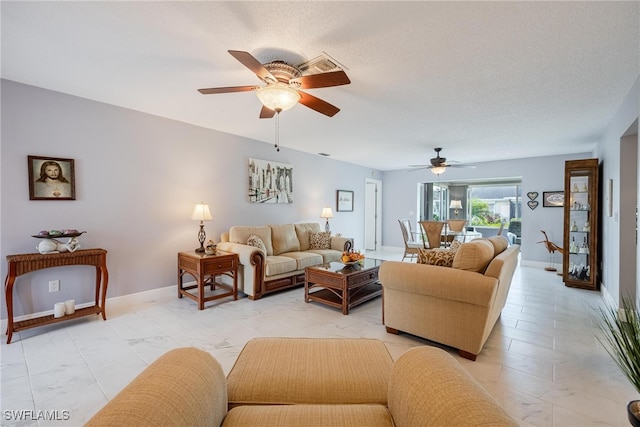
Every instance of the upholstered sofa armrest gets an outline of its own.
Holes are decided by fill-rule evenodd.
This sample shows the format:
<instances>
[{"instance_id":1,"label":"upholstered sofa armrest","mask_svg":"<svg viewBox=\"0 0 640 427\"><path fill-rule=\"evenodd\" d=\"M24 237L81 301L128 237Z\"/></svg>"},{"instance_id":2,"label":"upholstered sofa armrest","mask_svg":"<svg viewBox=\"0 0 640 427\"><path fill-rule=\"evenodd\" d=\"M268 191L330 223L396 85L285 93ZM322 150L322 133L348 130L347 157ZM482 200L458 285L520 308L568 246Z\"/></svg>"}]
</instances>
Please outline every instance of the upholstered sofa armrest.
<instances>
[{"instance_id":1,"label":"upholstered sofa armrest","mask_svg":"<svg viewBox=\"0 0 640 427\"><path fill-rule=\"evenodd\" d=\"M426 295L438 298L452 300L482 306L489 306L495 297L498 281L494 278L478 273L446 267L422 264L407 263L395 261L386 261L380 265L379 274L380 281L385 291L390 290Z\"/></svg>"},{"instance_id":2,"label":"upholstered sofa armrest","mask_svg":"<svg viewBox=\"0 0 640 427\"><path fill-rule=\"evenodd\" d=\"M424 426L514 426L518 425L482 386L449 354L443 350L435 347L422 346L410 350L400 356L394 365L388 388L388 407L391 412L395 427Z\"/></svg>"},{"instance_id":3,"label":"upholstered sofa armrest","mask_svg":"<svg viewBox=\"0 0 640 427\"><path fill-rule=\"evenodd\" d=\"M256 247L242 244L238 243L226 242L221 242L217 244L217 249L238 254L240 264L251 266L253 261L252 260L256 252L261 253L265 256L267 255L260 249Z\"/></svg>"},{"instance_id":4,"label":"upholstered sofa armrest","mask_svg":"<svg viewBox=\"0 0 640 427\"><path fill-rule=\"evenodd\" d=\"M221 250L238 254L240 264L240 278L238 284L238 289L247 295L252 299L256 294L256 289L261 289L261 285L264 278L266 254L262 250L252 246L242 244L222 241L216 247Z\"/></svg>"},{"instance_id":5,"label":"upholstered sofa armrest","mask_svg":"<svg viewBox=\"0 0 640 427\"><path fill-rule=\"evenodd\" d=\"M331 236L331 249L343 252L344 251L348 251L353 249L353 239L345 237Z\"/></svg>"},{"instance_id":6,"label":"upholstered sofa armrest","mask_svg":"<svg viewBox=\"0 0 640 427\"><path fill-rule=\"evenodd\" d=\"M114 426L219 426L226 415L228 407L226 377L219 363L208 353L195 348L180 348L169 351L150 365L93 417L86 425L90 427L101 426L109 427Z\"/></svg>"}]
</instances>

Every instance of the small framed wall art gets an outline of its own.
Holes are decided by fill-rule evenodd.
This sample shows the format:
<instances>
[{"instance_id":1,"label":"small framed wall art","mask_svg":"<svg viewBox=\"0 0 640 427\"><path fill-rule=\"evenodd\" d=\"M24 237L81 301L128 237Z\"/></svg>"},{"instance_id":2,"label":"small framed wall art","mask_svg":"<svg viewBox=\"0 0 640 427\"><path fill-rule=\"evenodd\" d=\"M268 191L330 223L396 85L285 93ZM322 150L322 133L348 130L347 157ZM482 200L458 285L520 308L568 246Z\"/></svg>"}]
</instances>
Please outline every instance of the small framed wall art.
<instances>
[{"instance_id":1,"label":"small framed wall art","mask_svg":"<svg viewBox=\"0 0 640 427\"><path fill-rule=\"evenodd\" d=\"M352 212L354 209L354 192L346 190L337 190L337 212Z\"/></svg>"},{"instance_id":2,"label":"small framed wall art","mask_svg":"<svg viewBox=\"0 0 640 427\"><path fill-rule=\"evenodd\" d=\"M564 207L564 191L551 191L549 192L543 192L543 207Z\"/></svg>"},{"instance_id":3,"label":"small framed wall art","mask_svg":"<svg viewBox=\"0 0 640 427\"><path fill-rule=\"evenodd\" d=\"M75 184L74 159L58 158L54 157L28 156L29 192L29 200L75 200Z\"/></svg>"}]
</instances>

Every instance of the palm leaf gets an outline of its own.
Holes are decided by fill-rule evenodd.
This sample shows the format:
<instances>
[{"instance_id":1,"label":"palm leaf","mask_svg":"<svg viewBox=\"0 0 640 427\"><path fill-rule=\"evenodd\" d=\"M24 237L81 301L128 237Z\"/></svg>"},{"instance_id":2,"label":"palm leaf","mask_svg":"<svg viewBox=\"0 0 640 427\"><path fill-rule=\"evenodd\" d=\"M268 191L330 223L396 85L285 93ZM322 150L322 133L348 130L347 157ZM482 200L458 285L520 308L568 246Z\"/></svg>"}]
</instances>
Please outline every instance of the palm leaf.
<instances>
[{"instance_id":1,"label":"palm leaf","mask_svg":"<svg viewBox=\"0 0 640 427\"><path fill-rule=\"evenodd\" d=\"M595 309L598 314L598 326L603 335L596 338L603 346L638 392L640 392L640 317L633 300L628 298L623 298L622 303L622 312L613 307L609 304L605 304L605 307L598 307Z\"/></svg>"}]
</instances>

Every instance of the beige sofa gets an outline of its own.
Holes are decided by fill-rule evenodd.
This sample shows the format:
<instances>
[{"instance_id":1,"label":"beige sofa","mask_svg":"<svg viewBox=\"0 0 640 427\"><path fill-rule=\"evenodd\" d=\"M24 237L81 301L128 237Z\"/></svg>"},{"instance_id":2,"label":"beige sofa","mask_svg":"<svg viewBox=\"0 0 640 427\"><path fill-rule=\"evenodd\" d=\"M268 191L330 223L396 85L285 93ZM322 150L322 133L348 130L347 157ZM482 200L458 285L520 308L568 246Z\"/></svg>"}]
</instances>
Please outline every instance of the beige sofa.
<instances>
[{"instance_id":1,"label":"beige sofa","mask_svg":"<svg viewBox=\"0 0 640 427\"><path fill-rule=\"evenodd\" d=\"M326 245L321 248L312 246L312 234L322 233L318 223L298 223L293 224L254 226L232 226L229 231L222 234L220 243L216 246L222 250L239 254L240 268L238 286L240 291L247 295L251 299L258 299L269 293L304 284L304 268L339 260L343 251L352 249L352 239L343 237L331 236ZM258 236L265 246L265 250L247 244L251 236Z\"/></svg>"},{"instance_id":2,"label":"beige sofa","mask_svg":"<svg viewBox=\"0 0 640 427\"><path fill-rule=\"evenodd\" d=\"M336 426L399 427L434 426L518 426L515 422L485 390L445 351L431 347L417 347L405 353L394 363L382 342L370 339L329 339L261 338L248 342L226 380L220 365L209 353L193 348L183 348L168 352L147 368L88 422L86 426L231 426L292 427L319 425L326 427Z\"/></svg>"},{"instance_id":3,"label":"beige sofa","mask_svg":"<svg viewBox=\"0 0 640 427\"><path fill-rule=\"evenodd\" d=\"M519 245L508 246L508 241L502 236L496 236L486 239L477 239L461 245L455 254L452 267L387 261L382 264L378 274L383 288L383 318L388 333L405 332L458 349L461 356L473 360L480 353L504 307L513 275L518 261Z\"/></svg>"}]
</instances>

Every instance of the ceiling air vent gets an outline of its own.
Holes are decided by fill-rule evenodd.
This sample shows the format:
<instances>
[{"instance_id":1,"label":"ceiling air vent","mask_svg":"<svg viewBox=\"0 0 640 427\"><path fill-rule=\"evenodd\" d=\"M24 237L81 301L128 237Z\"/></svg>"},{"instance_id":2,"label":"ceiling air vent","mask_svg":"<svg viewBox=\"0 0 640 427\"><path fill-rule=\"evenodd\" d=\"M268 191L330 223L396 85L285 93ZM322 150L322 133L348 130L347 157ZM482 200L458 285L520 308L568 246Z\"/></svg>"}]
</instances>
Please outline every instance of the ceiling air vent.
<instances>
[{"instance_id":1,"label":"ceiling air vent","mask_svg":"<svg viewBox=\"0 0 640 427\"><path fill-rule=\"evenodd\" d=\"M334 59L324 52L323 54L317 57L303 63L296 67L305 75L323 73L339 69L346 69L339 62Z\"/></svg>"}]
</instances>

